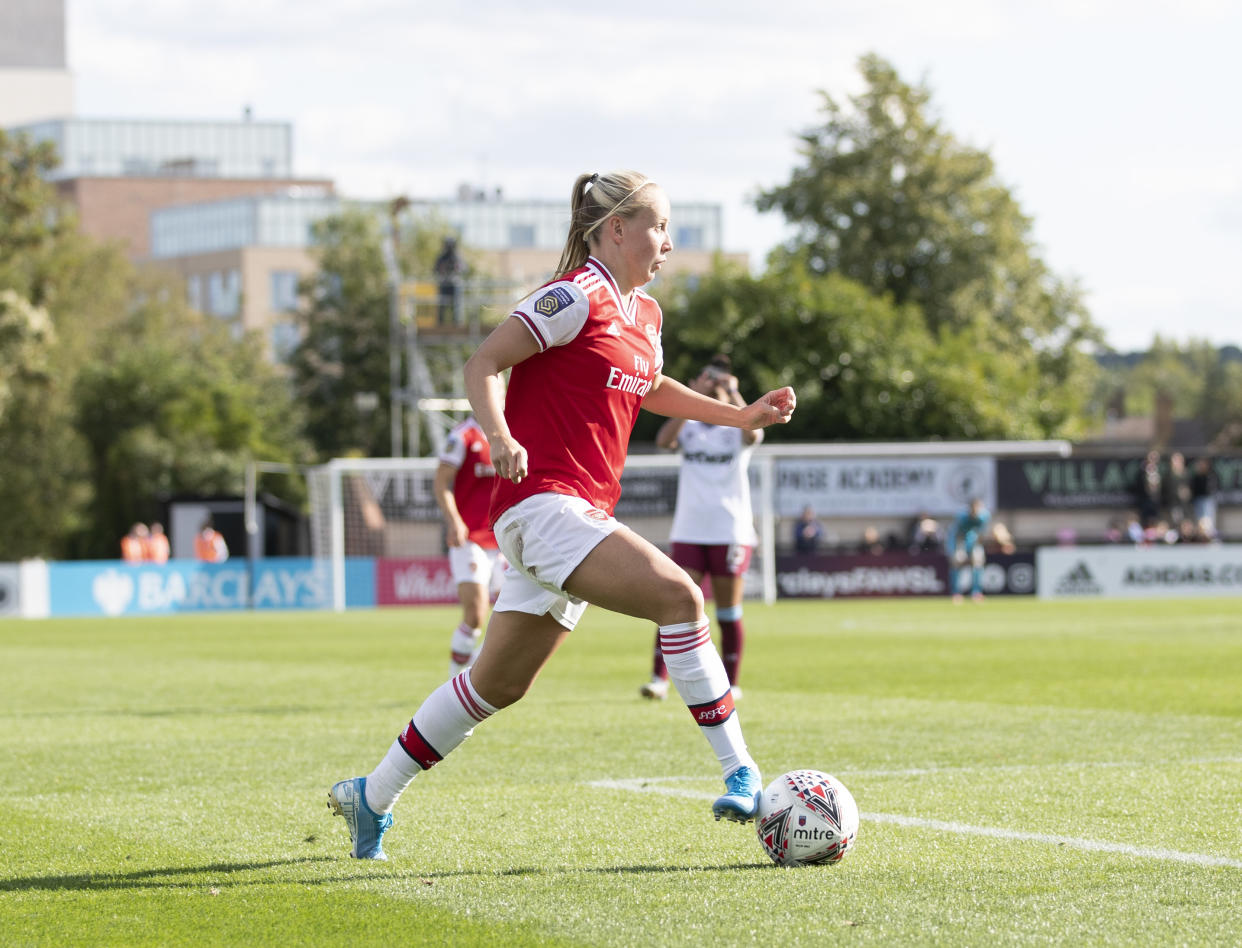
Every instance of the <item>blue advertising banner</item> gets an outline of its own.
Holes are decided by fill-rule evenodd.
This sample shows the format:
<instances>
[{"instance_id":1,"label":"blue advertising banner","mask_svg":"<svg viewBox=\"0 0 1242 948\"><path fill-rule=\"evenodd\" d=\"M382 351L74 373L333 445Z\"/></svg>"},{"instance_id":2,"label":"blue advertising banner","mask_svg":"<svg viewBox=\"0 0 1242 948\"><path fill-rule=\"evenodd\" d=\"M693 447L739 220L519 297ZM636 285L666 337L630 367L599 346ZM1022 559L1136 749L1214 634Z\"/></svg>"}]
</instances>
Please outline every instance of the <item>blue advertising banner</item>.
<instances>
[{"instance_id":1,"label":"blue advertising banner","mask_svg":"<svg viewBox=\"0 0 1242 948\"><path fill-rule=\"evenodd\" d=\"M178 559L164 564L128 564L105 560L48 564L49 603L51 616L96 616L149 615L188 612L252 609L331 609L330 564L308 558L268 558L255 562L253 579L250 564L243 560L209 563ZM371 558L346 558L346 607L375 606L375 567Z\"/></svg>"}]
</instances>

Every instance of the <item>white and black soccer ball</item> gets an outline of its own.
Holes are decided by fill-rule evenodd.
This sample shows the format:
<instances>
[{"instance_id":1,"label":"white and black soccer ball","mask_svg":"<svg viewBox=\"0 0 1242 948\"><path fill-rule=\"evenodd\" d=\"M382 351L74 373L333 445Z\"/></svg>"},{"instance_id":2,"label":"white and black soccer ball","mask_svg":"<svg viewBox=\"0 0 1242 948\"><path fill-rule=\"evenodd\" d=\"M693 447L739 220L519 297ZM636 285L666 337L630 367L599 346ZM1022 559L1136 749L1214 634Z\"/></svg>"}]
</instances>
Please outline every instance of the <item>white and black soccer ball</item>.
<instances>
[{"instance_id":1,"label":"white and black soccer ball","mask_svg":"<svg viewBox=\"0 0 1242 948\"><path fill-rule=\"evenodd\" d=\"M796 770L785 773L771 782L761 794L756 822L758 837L764 849L776 864L784 866L838 863L854 845L859 824L859 814L856 802L844 785L835 777L816 770Z\"/></svg>"}]
</instances>

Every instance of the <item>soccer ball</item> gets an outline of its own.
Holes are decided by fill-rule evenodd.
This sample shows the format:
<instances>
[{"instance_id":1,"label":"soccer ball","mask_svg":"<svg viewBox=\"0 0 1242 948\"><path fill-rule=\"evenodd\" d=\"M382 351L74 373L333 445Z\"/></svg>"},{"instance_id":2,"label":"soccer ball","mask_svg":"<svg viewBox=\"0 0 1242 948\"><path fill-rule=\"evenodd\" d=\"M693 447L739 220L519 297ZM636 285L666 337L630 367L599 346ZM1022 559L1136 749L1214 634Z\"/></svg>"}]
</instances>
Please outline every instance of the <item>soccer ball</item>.
<instances>
[{"instance_id":1,"label":"soccer ball","mask_svg":"<svg viewBox=\"0 0 1242 948\"><path fill-rule=\"evenodd\" d=\"M838 863L854 845L859 824L859 814L856 802L842 783L833 776L814 770L796 770L784 774L771 782L761 794L756 823L759 840L766 852L777 865L795 866Z\"/></svg>"}]
</instances>

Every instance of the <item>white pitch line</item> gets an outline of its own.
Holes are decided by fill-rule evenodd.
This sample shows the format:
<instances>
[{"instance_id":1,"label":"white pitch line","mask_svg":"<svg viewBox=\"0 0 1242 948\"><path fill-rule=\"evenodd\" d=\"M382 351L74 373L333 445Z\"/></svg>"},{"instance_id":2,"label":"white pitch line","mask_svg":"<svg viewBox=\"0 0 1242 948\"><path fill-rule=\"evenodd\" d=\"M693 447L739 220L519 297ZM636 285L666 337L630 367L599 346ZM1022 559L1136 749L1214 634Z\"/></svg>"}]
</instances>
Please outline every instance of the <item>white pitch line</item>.
<instances>
[{"instance_id":1,"label":"white pitch line","mask_svg":"<svg viewBox=\"0 0 1242 948\"><path fill-rule=\"evenodd\" d=\"M862 813L860 818L876 822L969 835L1061 845L1086 851L1117 853L1142 858L1185 863L1200 866L1242 868L1242 860L1205 854L1150 847L1145 847L1052 834L1036 833L891 814L877 813Z\"/></svg>"},{"instance_id":2,"label":"white pitch line","mask_svg":"<svg viewBox=\"0 0 1242 948\"><path fill-rule=\"evenodd\" d=\"M843 768L839 771L840 775L875 777L925 776L938 774L1030 771L1053 768L1063 771L1070 769L1142 768L1157 766L1150 761L1050 761L1045 763L947 766L933 766L892 769L864 769L852 770ZM1179 760L1172 759L1161 762L1158 766L1203 766L1217 764L1242 764L1242 757L1234 756L1192 758Z\"/></svg>"},{"instance_id":3,"label":"white pitch line","mask_svg":"<svg viewBox=\"0 0 1242 948\"><path fill-rule=\"evenodd\" d=\"M1115 853L1140 858L1184 863L1198 866L1242 869L1242 860L1212 855L1050 834L1036 833L884 813L860 813L861 820L967 835L1065 846L1085 851ZM716 794L667 785L668 781L699 779L680 777L590 781L587 785L601 788L705 800L715 799Z\"/></svg>"}]
</instances>

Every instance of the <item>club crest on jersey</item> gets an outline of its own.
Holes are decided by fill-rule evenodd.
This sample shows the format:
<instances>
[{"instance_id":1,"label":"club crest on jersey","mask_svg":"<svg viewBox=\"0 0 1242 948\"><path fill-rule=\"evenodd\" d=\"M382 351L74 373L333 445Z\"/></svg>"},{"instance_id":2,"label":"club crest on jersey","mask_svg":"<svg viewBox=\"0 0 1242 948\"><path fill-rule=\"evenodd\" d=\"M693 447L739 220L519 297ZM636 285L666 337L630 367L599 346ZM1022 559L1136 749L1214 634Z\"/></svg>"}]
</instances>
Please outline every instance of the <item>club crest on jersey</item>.
<instances>
[{"instance_id":1,"label":"club crest on jersey","mask_svg":"<svg viewBox=\"0 0 1242 948\"><path fill-rule=\"evenodd\" d=\"M564 287L553 287L533 304L533 308L536 312L545 317L551 317L574 302L573 294Z\"/></svg>"}]
</instances>

